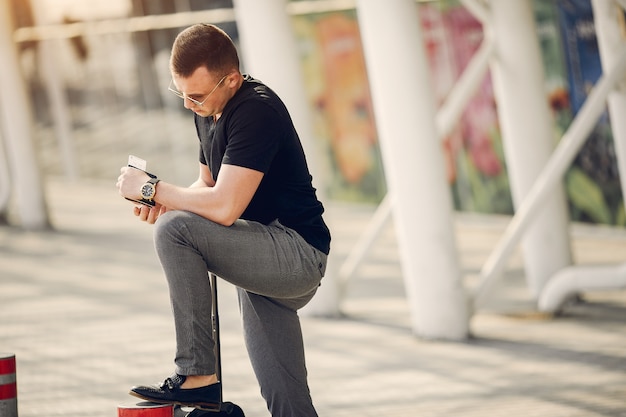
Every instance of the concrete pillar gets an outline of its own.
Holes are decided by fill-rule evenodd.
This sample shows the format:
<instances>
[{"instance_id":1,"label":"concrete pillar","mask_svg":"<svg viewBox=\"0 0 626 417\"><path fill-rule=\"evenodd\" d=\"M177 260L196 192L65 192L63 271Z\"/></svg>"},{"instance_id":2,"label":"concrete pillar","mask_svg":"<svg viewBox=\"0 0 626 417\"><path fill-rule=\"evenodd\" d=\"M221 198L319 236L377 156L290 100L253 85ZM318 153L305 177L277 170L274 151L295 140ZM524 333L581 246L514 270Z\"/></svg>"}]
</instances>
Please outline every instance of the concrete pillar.
<instances>
[{"instance_id":1,"label":"concrete pillar","mask_svg":"<svg viewBox=\"0 0 626 417\"><path fill-rule=\"evenodd\" d=\"M624 53L626 46L626 36L624 32L624 10L613 0L592 0L594 19L596 32L603 70L608 72L618 61L620 54ZM626 199L626 117L626 75L608 98L608 106L620 175L622 194Z\"/></svg>"},{"instance_id":2,"label":"concrete pillar","mask_svg":"<svg viewBox=\"0 0 626 417\"><path fill-rule=\"evenodd\" d=\"M554 148L553 122L547 98L540 50L530 0L498 0L491 3L493 37L495 42L495 58L492 62L492 72L506 159L514 205L518 208L547 162ZM568 230L568 217L564 190L562 186L557 186L526 231L522 244L527 284L534 297L538 297L545 284L554 273L571 264L571 253Z\"/></svg>"},{"instance_id":3,"label":"concrete pillar","mask_svg":"<svg viewBox=\"0 0 626 417\"><path fill-rule=\"evenodd\" d=\"M435 104L416 2L412 0L398 0L391 2L376 0L357 0L357 9L362 38L389 192L394 196L393 215L414 334L427 339L464 339L468 333L468 308L466 295L462 285L452 217L453 210L450 192L446 179L443 152L435 127Z\"/></svg>"},{"instance_id":4,"label":"concrete pillar","mask_svg":"<svg viewBox=\"0 0 626 417\"><path fill-rule=\"evenodd\" d=\"M290 18L286 10L287 0L234 0L234 6L245 71L265 83L277 93L285 103L290 113L303 145L307 160L319 198L323 201L325 179L321 170L318 156L319 152L314 140L311 110L307 98L297 45ZM339 292L337 280L333 278L332 254L326 276L314 299L303 312L304 314L334 316L339 314Z\"/></svg>"},{"instance_id":5,"label":"concrete pillar","mask_svg":"<svg viewBox=\"0 0 626 417\"><path fill-rule=\"evenodd\" d=\"M7 151L7 156L12 173L13 185L22 226L28 229L42 229L50 227L38 163L32 139L33 133L31 128L33 121L32 110L30 104L24 79L20 69L17 49L12 37L14 28L9 0L0 0L0 60L2 67L0 74L0 122Z\"/></svg>"}]
</instances>

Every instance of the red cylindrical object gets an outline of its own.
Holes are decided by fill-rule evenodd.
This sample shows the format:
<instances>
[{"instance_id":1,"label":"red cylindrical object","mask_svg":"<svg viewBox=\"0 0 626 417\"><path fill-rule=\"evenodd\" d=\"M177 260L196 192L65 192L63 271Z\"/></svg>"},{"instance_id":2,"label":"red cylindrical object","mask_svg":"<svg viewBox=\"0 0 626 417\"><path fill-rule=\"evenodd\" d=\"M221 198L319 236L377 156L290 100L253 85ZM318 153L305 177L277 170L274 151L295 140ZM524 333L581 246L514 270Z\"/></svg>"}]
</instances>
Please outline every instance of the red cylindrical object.
<instances>
[{"instance_id":1,"label":"red cylindrical object","mask_svg":"<svg viewBox=\"0 0 626 417\"><path fill-rule=\"evenodd\" d=\"M16 371L16 366L15 355L11 354L4 354L0 353L0 415L8 417L17 417L17 394Z\"/></svg>"},{"instance_id":2,"label":"red cylindrical object","mask_svg":"<svg viewBox=\"0 0 626 417\"><path fill-rule=\"evenodd\" d=\"M174 406L170 404L157 404L145 402L141 402L133 405L124 405L118 406L118 417L174 417Z\"/></svg>"}]
</instances>

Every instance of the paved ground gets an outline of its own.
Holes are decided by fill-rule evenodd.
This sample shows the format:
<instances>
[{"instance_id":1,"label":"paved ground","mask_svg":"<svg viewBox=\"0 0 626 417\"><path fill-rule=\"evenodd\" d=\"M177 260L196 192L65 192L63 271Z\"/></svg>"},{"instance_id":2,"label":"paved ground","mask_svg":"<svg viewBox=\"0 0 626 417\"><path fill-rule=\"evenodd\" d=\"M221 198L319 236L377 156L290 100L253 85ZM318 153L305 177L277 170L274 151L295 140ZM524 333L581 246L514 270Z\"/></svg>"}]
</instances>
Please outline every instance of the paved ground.
<instances>
[{"instance_id":1,"label":"paved ground","mask_svg":"<svg viewBox=\"0 0 626 417\"><path fill-rule=\"evenodd\" d=\"M626 292L620 291L585 294L584 302L568 306L560 317L550 318L536 314L524 286L519 253L511 260L506 279L498 286L495 299L471 319L472 338L464 342L423 341L411 333L392 226L388 227L350 287L339 319L303 318L312 393L321 416L439 416L586 416L626 416ZM0 227L0 351L17 354L19 416L115 417L117 404L133 402L125 393L131 384L157 382L172 371L172 324L164 280L151 246L151 227L134 221L127 203L117 195L113 180L70 183L53 179L46 182L55 232L27 232L15 227ZM242 405L250 417L267 416L244 350L233 288L224 283L220 288L225 397ZM491 217L458 216L457 227L462 268L469 286L503 230L506 219ZM626 258L626 231L605 228L576 226L572 234L577 263L623 262ZM327 216L335 237L332 270L343 260L373 212L369 206L330 205Z\"/></svg>"}]
</instances>

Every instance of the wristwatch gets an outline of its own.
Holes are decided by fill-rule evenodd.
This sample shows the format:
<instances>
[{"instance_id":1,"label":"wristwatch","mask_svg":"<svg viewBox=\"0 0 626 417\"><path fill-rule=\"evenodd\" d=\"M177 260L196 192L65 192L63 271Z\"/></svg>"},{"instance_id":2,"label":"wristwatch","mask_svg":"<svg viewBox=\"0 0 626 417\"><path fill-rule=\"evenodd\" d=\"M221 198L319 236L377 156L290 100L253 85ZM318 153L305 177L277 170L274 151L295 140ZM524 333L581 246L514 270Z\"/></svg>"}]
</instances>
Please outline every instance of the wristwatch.
<instances>
[{"instance_id":1,"label":"wristwatch","mask_svg":"<svg viewBox=\"0 0 626 417\"><path fill-rule=\"evenodd\" d=\"M160 181L159 179L155 177L151 177L147 182L142 185L141 189L141 193L142 199L147 201L148 202L152 202L153 199L156 193L156 184Z\"/></svg>"}]
</instances>

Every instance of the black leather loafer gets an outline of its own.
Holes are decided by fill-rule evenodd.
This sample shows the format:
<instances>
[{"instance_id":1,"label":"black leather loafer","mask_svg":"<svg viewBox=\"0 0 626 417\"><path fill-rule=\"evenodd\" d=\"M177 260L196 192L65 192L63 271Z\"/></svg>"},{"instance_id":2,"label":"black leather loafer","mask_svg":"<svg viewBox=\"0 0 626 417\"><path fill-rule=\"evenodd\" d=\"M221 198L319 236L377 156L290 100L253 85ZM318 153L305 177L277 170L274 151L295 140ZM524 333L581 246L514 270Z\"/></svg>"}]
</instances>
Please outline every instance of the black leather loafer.
<instances>
[{"instance_id":1,"label":"black leather loafer","mask_svg":"<svg viewBox=\"0 0 626 417\"><path fill-rule=\"evenodd\" d=\"M129 394L147 401L162 404L174 404L186 407L191 407L211 411L219 411L221 402L221 387L219 382L205 387L186 389L182 389L181 386L186 380L186 376L174 374L158 385L146 386L135 386L131 388Z\"/></svg>"}]
</instances>

